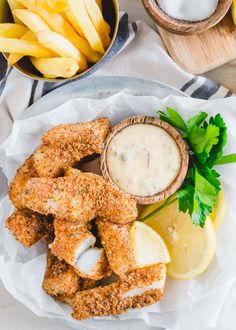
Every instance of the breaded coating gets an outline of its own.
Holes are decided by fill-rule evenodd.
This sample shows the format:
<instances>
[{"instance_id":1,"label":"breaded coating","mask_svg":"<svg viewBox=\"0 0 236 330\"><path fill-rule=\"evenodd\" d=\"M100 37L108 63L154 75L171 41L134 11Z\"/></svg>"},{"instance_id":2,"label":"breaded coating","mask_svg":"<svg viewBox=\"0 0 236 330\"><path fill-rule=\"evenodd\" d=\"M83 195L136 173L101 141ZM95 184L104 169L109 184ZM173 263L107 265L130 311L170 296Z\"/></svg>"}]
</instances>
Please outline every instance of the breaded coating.
<instances>
[{"instance_id":1,"label":"breaded coating","mask_svg":"<svg viewBox=\"0 0 236 330\"><path fill-rule=\"evenodd\" d=\"M134 268L135 261L134 260L134 253L131 242L130 233L130 225L120 225L106 221L98 218L96 221L98 228L99 235L101 239L102 246L104 247L110 266L113 272L121 277L129 271Z\"/></svg>"},{"instance_id":2,"label":"breaded coating","mask_svg":"<svg viewBox=\"0 0 236 330\"><path fill-rule=\"evenodd\" d=\"M78 259L76 266L76 270L78 273L82 278L86 278L94 280L100 280L107 277L111 275L111 269L108 262L104 249L100 249L95 247L93 248L87 249Z\"/></svg>"},{"instance_id":3,"label":"breaded coating","mask_svg":"<svg viewBox=\"0 0 236 330\"><path fill-rule=\"evenodd\" d=\"M97 137L100 141L104 141L109 133L111 128L110 122L108 118L101 118L90 122L71 124L62 124L55 127L50 130L44 134L42 138L43 144L47 145L52 144L61 144L62 141L66 141L70 142L78 140L78 138L84 130L92 130Z\"/></svg>"},{"instance_id":4,"label":"breaded coating","mask_svg":"<svg viewBox=\"0 0 236 330\"><path fill-rule=\"evenodd\" d=\"M75 222L82 224L87 222L98 216L102 217L108 221L122 224L126 224L135 220L137 216L137 209L135 201L99 176L91 173L83 173L78 170L78 175L69 176L57 178L37 178L29 179L21 196L21 203L26 207L42 214L49 214Z\"/></svg>"},{"instance_id":5,"label":"breaded coating","mask_svg":"<svg viewBox=\"0 0 236 330\"><path fill-rule=\"evenodd\" d=\"M43 282L42 286L46 293L52 296L56 299L62 302L66 303L70 305L72 300L77 292L93 288L96 286L97 282L93 280L80 278L74 269L64 261L60 261L56 256L53 256L49 251L47 258L47 265Z\"/></svg>"},{"instance_id":6,"label":"breaded coating","mask_svg":"<svg viewBox=\"0 0 236 330\"><path fill-rule=\"evenodd\" d=\"M50 242L54 239L54 235L53 222L46 216L33 212L29 210L20 210L22 211L17 211L10 216L6 221L6 226L12 233L18 241L27 247L29 247L37 243L39 240L44 239L47 243Z\"/></svg>"},{"instance_id":7,"label":"breaded coating","mask_svg":"<svg viewBox=\"0 0 236 330\"><path fill-rule=\"evenodd\" d=\"M74 267L78 267L77 266L78 259L83 252L87 249L95 244L96 238L87 230L86 226L82 226L72 222L57 218L54 222L55 238L54 242L50 245L51 253L56 256L61 260L65 260L69 264Z\"/></svg>"},{"instance_id":8,"label":"breaded coating","mask_svg":"<svg viewBox=\"0 0 236 330\"><path fill-rule=\"evenodd\" d=\"M34 154L34 160L36 171L40 177L58 177L64 173L65 169L78 163L84 157L94 154L100 154L103 150L105 140L110 130L110 123L108 119L104 118L92 122L75 124L60 125L47 132L42 138L44 144L38 148Z\"/></svg>"},{"instance_id":9,"label":"breaded coating","mask_svg":"<svg viewBox=\"0 0 236 330\"><path fill-rule=\"evenodd\" d=\"M66 168L73 166L79 162L83 157L94 154L100 154L103 149L103 142L90 130L84 130L81 134L80 138L77 140L69 143L65 139L64 143L58 146L56 145L43 145L38 148L33 155L35 167L37 172L40 177L57 177L63 174Z\"/></svg>"},{"instance_id":10,"label":"breaded coating","mask_svg":"<svg viewBox=\"0 0 236 330\"><path fill-rule=\"evenodd\" d=\"M139 308L150 305L157 302L162 298L163 294L166 276L166 266L162 264L155 265L131 271L125 278L104 287L100 287L85 291L76 293L75 297L72 302L73 310L72 317L78 320L83 320L91 317L112 315L115 314L120 314L125 312L130 308Z\"/></svg>"},{"instance_id":11,"label":"breaded coating","mask_svg":"<svg viewBox=\"0 0 236 330\"><path fill-rule=\"evenodd\" d=\"M60 260L49 252L47 258L47 265L45 274L42 286L46 293L52 296L60 298L60 296L72 297L80 288L79 276L71 266Z\"/></svg>"},{"instance_id":12,"label":"breaded coating","mask_svg":"<svg viewBox=\"0 0 236 330\"><path fill-rule=\"evenodd\" d=\"M21 202L21 195L23 192L25 188L25 184L28 180L30 178L38 177L38 175L35 169L34 165L33 156L30 156L29 158L25 160L24 164L18 169L16 174L13 180L10 185L9 193L9 197L10 199L13 203L16 208L19 209L23 208Z\"/></svg>"}]
</instances>

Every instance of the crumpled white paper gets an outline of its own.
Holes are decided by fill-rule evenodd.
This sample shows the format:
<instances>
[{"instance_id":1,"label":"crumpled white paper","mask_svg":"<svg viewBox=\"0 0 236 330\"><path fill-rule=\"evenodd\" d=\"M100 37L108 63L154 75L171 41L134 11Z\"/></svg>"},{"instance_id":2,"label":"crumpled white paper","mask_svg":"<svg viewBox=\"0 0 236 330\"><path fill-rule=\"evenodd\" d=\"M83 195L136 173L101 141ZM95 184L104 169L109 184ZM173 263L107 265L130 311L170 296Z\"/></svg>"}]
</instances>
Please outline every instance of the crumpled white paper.
<instances>
[{"instance_id":1,"label":"crumpled white paper","mask_svg":"<svg viewBox=\"0 0 236 330\"><path fill-rule=\"evenodd\" d=\"M217 234L217 250L215 258L207 271L202 275L190 281L176 281L168 278L164 298L161 302L141 310L133 310L124 315L113 317L99 318L78 322L71 319L70 314L70 307L56 302L42 290L41 285L45 270L46 248L42 242L30 248L25 248L17 242L4 226L5 219L14 211L12 205L7 196L0 202L0 276L6 289L17 299L38 315L55 319L77 329L109 329L114 321L128 319L141 319L151 326L164 327L175 330L197 330L217 327L221 319L221 312L227 297L236 282L236 218L234 214L234 210L236 203L236 187L235 182L236 164L219 167L226 200L227 208L225 220ZM106 115L115 124L126 117L134 115L154 115L157 110L163 110L167 106L177 109L186 119L201 110L213 115L221 112L228 126L228 144L224 153L236 152L236 98L208 101L204 101L182 97L169 97L163 100L148 96L134 96L121 92L102 100L92 99L74 99L47 113L23 120L16 121L11 135L0 148L0 164L9 181L14 177L16 170L40 143L40 138L42 134L55 125L63 123L71 123L79 121L89 121Z\"/></svg>"}]
</instances>

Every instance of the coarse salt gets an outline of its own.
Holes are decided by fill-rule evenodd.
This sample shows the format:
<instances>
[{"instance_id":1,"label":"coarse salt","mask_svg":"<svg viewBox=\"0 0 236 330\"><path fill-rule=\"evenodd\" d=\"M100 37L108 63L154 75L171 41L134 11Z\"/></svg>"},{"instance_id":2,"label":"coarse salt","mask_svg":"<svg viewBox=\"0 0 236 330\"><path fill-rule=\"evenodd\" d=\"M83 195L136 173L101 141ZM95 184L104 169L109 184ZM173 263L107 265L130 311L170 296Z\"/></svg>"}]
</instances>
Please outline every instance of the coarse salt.
<instances>
[{"instance_id":1,"label":"coarse salt","mask_svg":"<svg viewBox=\"0 0 236 330\"><path fill-rule=\"evenodd\" d=\"M158 4L163 11L170 16L181 20L192 21L201 21L211 16L215 11L218 5L219 0L157 0Z\"/></svg>"}]
</instances>

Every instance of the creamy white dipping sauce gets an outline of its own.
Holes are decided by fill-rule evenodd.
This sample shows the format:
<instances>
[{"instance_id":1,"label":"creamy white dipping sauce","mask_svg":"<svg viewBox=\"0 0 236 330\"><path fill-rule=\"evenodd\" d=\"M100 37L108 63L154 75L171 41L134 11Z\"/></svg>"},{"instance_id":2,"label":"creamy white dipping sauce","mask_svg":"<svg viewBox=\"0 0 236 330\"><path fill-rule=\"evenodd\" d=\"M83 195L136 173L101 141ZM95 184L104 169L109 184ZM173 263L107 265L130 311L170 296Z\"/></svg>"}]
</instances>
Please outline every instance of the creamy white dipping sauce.
<instances>
[{"instance_id":1,"label":"creamy white dipping sauce","mask_svg":"<svg viewBox=\"0 0 236 330\"><path fill-rule=\"evenodd\" d=\"M157 126L149 124L135 124L127 127L115 135L108 145L107 152L107 162L108 170L113 181L118 186L123 190L131 194L138 196L150 196L163 191L174 181L180 170L181 164L181 156L180 151L175 141L168 132Z\"/></svg>"}]
</instances>

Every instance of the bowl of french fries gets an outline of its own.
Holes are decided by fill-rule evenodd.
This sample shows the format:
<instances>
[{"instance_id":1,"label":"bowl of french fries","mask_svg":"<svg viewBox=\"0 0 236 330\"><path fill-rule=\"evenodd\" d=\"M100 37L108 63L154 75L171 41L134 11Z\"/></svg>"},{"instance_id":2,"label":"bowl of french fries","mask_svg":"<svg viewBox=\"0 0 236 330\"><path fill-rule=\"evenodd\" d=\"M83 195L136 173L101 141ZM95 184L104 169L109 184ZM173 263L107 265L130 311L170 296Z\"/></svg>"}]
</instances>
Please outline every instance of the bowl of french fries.
<instances>
[{"instance_id":1,"label":"bowl of french fries","mask_svg":"<svg viewBox=\"0 0 236 330\"><path fill-rule=\"evenodd\" d=\"M90 74L91 69L94 69L106 56L113 44L117 34L119 21L118 14L118 0L0 0L0 50L6 58L9 66L13 66L24 74L34 79L48 81L56 82L78 78Z\"/></svg>"}]
</instances>

